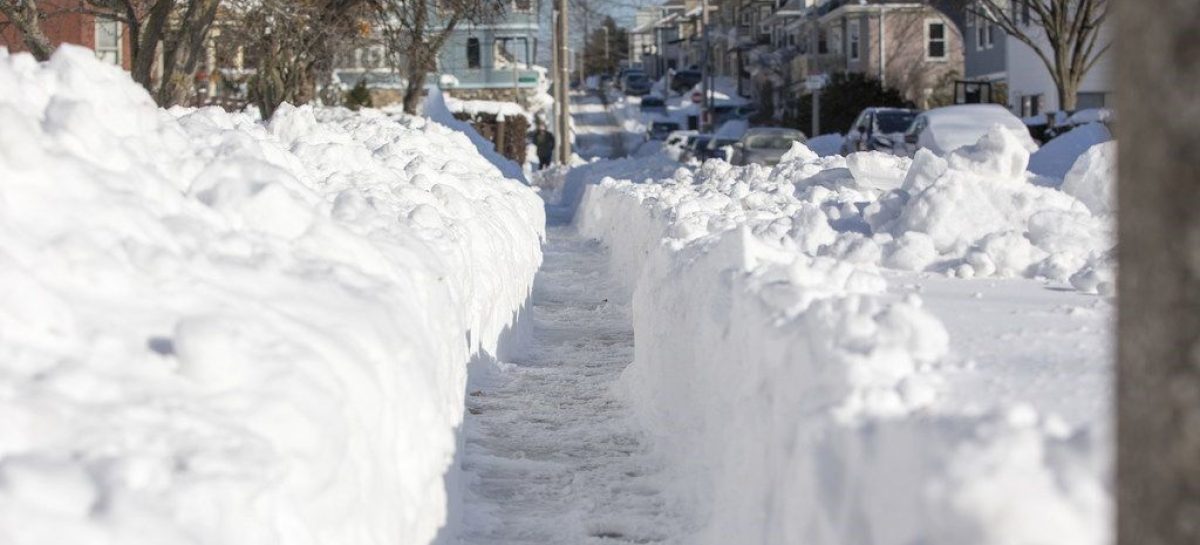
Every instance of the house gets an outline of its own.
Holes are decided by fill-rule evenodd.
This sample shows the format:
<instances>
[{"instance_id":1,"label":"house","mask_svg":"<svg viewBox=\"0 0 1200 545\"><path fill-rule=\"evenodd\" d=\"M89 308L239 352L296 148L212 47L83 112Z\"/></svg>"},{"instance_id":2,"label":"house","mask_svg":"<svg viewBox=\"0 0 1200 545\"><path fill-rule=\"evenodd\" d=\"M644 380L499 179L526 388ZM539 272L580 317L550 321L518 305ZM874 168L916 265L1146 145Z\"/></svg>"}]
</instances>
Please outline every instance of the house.
<instances>
[{"instance_id":1,"label":"house","mask_svg":"<svg viewBox=\"0 0 1200 545\"><path fill-rule=\"evenodd\" d=\"M927 3L898 0L828 0L810 9L810 18L813 22L809 29L805 66L795 75L804 77L839 72L863 74L879 80L884 86L896 89L908 100L923 108L931 107L935 93L943 91L951 85L953 80L962 77L964 69L964 50L962 34L952 15Z\"/></svg>"},{"instance_id":2,"label":"house","mask_svg":"<svg viewBox=\"0 0 1200 545\"><path fill-rule=\"evenodd\" d=\"M502 17L498 20L482 24L460 24L453 31L438 56L438 70L443 77L443 87L453 96L459 98L521 102L525 96L538 90L545 72L536 67L540 61L536 58L538 48L539 22L533 0L510 0ZM543 59L542 63L549 63L549 59Z\"/></svg>"},{"instance_id":3,"label":"house","mask_svg":"<svg viewBox=\"0 0 1200 545\"><path fill-rule=\"evenodd\" d=\"M967 10L965 22L965 78L972 81L988 82L992 84L994 98L1006 104L1014 114L1023 117L1032 117L1061 110L1057 90L1048 68L1030 46L1004 32L1001 28ZM1113 68L1112 55L1107 53L1100 57L1084 79L1076 96L1077 109L1111 106L1113 86L1110 80ZM1014 18L1033 36L1040 38L1041 43L1047 43L1044 36L1039 37L1027 12L1019 11L1021 3L1013 2ZM1108 39L1107 34L1100 37L1102 42ZM1111 33L1111 29L1105 28L1106 33Z\"/></svg>"},{"instance_id":4,"label":"house","mask_svg":"<svg viewBox=\"0 0 1200 545\"><path fill-rule=\"evenodd\" d=\"M468 100L486 100L523 103L546 85L545 70L537 66L539 62L548 63L550 59L537 59L539 22L534 0L509 0L503 14L496 20L485 23L460 23L451 32L438 55L436 73L430 75L428 81L439 84L453 97ZM334 74L345 90L363 80L371 90L373 101L377 106L400 102L404 84L400 75L393 71L385 46L381 40L374 44L359 48L338 59Z\"/></svg>"},{"instance_id":5,"label":"house","mask_svg":"<svg viewBox=\"0 0 1200 545\"><path fill-rule=\"evenodd\" d=\"M107 18L94 14L94 9L86 9L83 0L40 0L39 9L43 15L42 26L43 31L54 47L66 43L80 45L94 50L98 58L129 70L131 66L131 51L128 33L124 31L123 25L114 18ZM27 51L23 38L18 30L0 15L0 47L6 47L12 52Z\"/></svg>"}]
</instances>

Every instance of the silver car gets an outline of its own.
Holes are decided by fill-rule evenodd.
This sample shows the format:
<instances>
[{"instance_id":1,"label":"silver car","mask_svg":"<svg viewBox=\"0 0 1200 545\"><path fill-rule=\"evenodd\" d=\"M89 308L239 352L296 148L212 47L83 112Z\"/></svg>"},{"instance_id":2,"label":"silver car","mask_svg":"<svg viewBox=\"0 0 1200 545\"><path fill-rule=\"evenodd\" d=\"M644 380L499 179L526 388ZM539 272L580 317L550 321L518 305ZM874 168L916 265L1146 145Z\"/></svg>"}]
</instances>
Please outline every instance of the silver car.
<instances>
[{"instance_id":1,"label":"silver car","mask_svg":"<svg viewBox=\"0 0 1200 545\"><path fill-rule=\"evenodd\" d=\"M760 164L772 167L780 162L783 155L789 151L794 143L806 143L806 136L799 130L783 128L750 128L737 143L733 144L734 151L732 161L734 165Z\"/></svg>"}]
</instances>

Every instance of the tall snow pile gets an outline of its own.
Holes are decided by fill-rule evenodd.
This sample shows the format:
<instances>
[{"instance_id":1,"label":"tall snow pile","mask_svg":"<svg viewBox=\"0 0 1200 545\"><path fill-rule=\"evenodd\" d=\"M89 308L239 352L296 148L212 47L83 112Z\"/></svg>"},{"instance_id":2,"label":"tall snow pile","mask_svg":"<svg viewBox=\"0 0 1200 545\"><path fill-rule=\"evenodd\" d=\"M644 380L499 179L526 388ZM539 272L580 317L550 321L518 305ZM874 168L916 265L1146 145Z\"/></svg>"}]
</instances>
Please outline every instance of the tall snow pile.
<instances>
[{"instance_id":1,"label":"tall snow pile","mask_svg":"<svg viewBox=\"0 0 1200 545\"><path fill-rule=\"evenodd\" d=\"M99 63L89 51L64 45L47 64L0 51L0 453L0 542L7 544L83 543L426 544L447 521L447 480L462 414L467 363L473 354L503 352L540 260L541 204L533 192L504 177L460 134L423 119L285 107L268 123L215 109L163 111L121 70Z\"/></svg>"},{"instance_id":2,"label":"tall snow pile","mask_svg":"<svg viewBox=\"0 0 1200 545\"><path fill-rule=\"evenodd\" d=\"M677 472L673 499L701 518L689 543L772 543L909 545L1106 543L1110 496L1105 488L1107 452L1101 430L1065 428L1060 421L1025 408L982 411L936 405L949 343L946 326L925 308L920 295L889 293L886 268L921 270L964 276L1038 276L1062 282L1108 250L1109 221L1069 194L1029 184L1025 170L1030 153L1003 130L943 160L924 153L911 162L875 153L823 158L799 145L775 168L735 167L718 160L647 183L610 179L588 187L575 222L583 233L609 245L613 269L632 289L636 349L620 387Z\"/></svg>"}]
</instances>

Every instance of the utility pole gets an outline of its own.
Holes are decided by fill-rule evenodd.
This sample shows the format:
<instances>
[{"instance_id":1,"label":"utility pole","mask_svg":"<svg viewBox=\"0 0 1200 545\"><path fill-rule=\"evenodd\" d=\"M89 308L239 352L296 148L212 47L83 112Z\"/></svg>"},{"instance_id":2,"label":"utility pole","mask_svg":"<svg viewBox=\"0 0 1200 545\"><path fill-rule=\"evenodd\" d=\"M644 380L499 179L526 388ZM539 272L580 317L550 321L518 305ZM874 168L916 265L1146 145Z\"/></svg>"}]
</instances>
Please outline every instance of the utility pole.
<instances>
[{"instance_id":1,"label":"utility pole","mask_svg":"<svg viewBox=\"0 0 1200 545\"><path fill-rule=\"evenodd\" d=\"M568 60L570 56L568 41L568 0L557 0L558 4L555 29L555 51L556 73L555 82L557 114L557 152L559 165L569 165L571 153L569 107L569 77Z\"/></svg>"},{"instance_id":2,"label":"utility pole","mask_svg":"<svg viewBox=\"0 0 1200 545\"><path fill-rule=\"evenodd\" d=\"M701 0L701 38L703 50L702 61L702 103L700 125L702 132L710 132L716 128L712 126L714 120L711 118L712 108L711 99L712 90L711 83L712 72L710 64L711 58L710 52L708 0Z\"/></svg>"},{"instance_id":3,"label":"utility pole","mask_svg":"<svg viewBox=\"0 0 1200 545\"><path fill-rule=\"evenodd\" d=\"M605 34L605 38L604 47L606 68L611 67L610 50L610 30L606 23L602 28Z\"/></svg>"}]
</instances>

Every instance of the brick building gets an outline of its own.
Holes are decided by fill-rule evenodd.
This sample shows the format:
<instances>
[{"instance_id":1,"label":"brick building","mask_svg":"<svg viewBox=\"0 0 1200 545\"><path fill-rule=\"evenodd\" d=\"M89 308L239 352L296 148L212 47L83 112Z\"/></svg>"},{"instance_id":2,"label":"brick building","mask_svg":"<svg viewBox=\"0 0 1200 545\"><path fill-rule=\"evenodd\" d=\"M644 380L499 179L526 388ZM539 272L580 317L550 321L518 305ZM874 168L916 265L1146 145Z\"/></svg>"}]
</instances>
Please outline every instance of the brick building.
<instances>
[{"instance_id":1,"label":"brick building","mask_svg":"<svg viewBox=\"0 0 1200 545\"><path fill-rule=\"evenodd\" d=\"M130 46L128 34L119 21L86 13L83 0L41 0L38 5L43 15L42 28L54 47L64 43L76 44L95 50L98 58L130 69ZM18 52L27 50L22 36L16 27L0 16L0 47L7 47L10 52Z\"/></svg>"}]
</instances>

